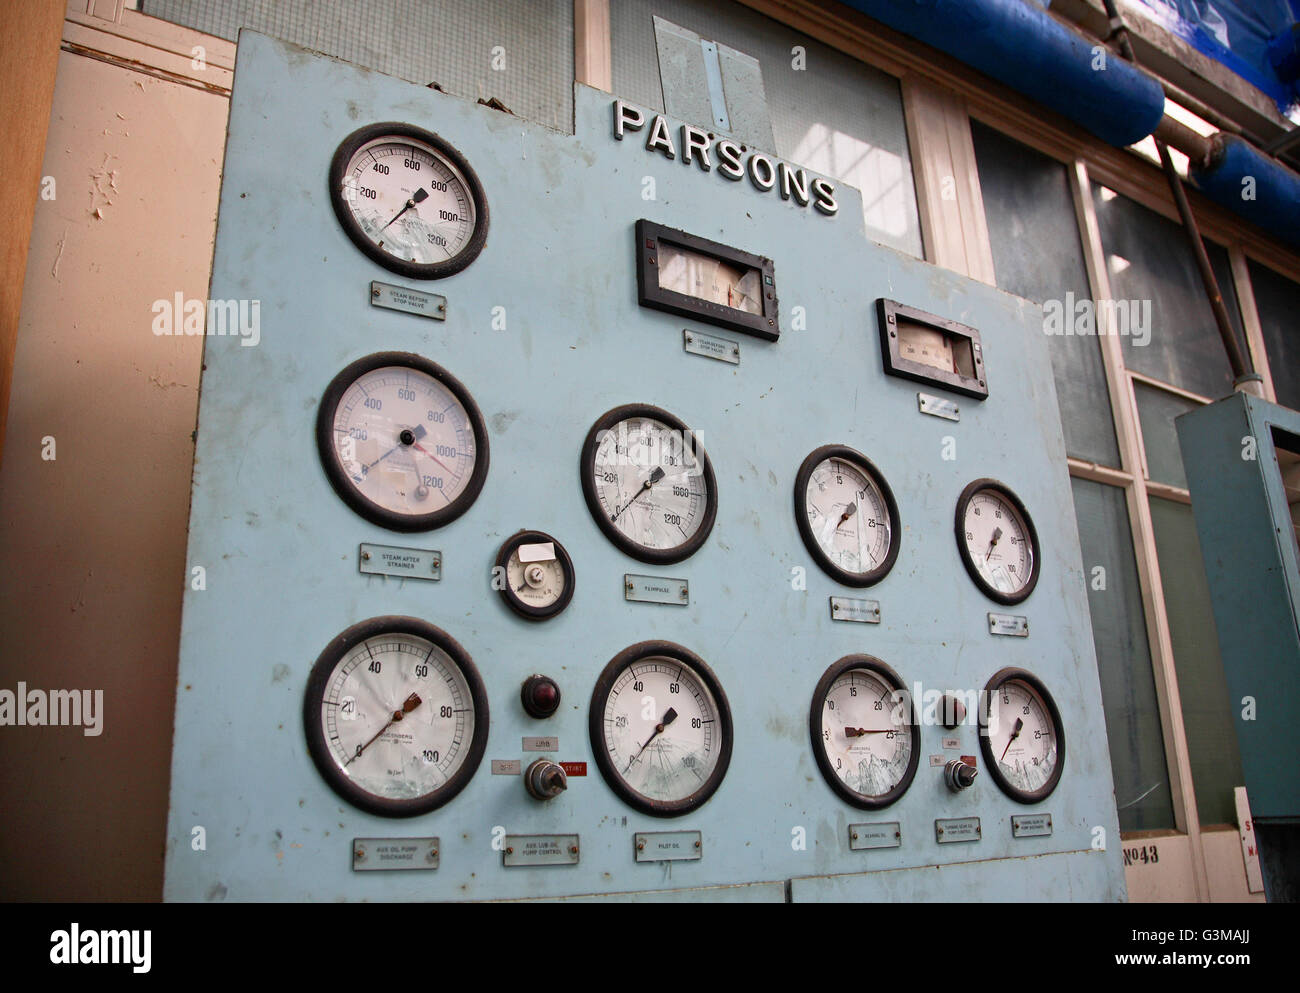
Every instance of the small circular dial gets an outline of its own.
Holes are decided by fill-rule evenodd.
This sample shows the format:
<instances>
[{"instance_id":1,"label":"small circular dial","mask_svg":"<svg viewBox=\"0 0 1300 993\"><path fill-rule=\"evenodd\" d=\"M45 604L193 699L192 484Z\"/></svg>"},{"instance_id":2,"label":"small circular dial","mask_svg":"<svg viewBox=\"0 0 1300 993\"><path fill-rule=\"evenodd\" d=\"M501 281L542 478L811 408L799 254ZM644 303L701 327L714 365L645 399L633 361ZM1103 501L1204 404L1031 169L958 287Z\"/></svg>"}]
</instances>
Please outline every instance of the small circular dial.
<instances>
[{"instance_id":1,"label":"small circular dial","mask_svg":"<svg viewBox=\"0 0 1300 993\"><path fill-rule=\"evenodd\" d=\"M649 405L629 405L606 412L593 426L585 442L581 462L582 481L587 504L601 530L626 553L644 561L664 564L680 561L701 547L711 530L716 516L716 487L711 463L692 431L671 413Z\"/></svg>"},{"instance_id":2,"label":"small circular dial","mask_svg":"<svg viewBox=\"0 0 1300 993\"><path fill-rule=\"evenodd\" d=\"M507 606L529 620L539 620L554 616L565 608L573 596L575 579L572 561L563 546L551 536L537 531L521 531L506 541L499 551L496 562L499 590Z\"/></svg>"},{"instance_id":3,"label":"small circular dial","mask_svg":"<svg viewBox=\"0 0 1300 993\"><path fill-rule=\"evenodd\" d=\"M1022 602L1033 591L1039 576L1039 544L1037 535L1028 513L1019 498L1002 484L990 479L979 479L968 485L958 500L955 525L958 548L968 573L986 595L999 603L1012 604Z\"/></svg>"},{"instance_id":4,"label":"small circular dial","mask_svg":"<svg viewBox=\"0 0 1300 993\"><path fill-rule=\"evenodd\" d=\"M481 490L488 466L487 437L481 414L463 385L438 365L410 353L378 353L351 364L334 378L321 401L317 424L318 444L323 464L336 491L354 510L375 523L399 531L429 530L450 522L467 510Z\"/></svg>"},{"instance_id":5,"label":"small circular dial","mask_svg":"<svg viewBox=\"0 0 1300 993\"><path fill-rule=\"evenodd\" d=\"M612 659L597 681L590 706L590 730L593 754L605 780L630 806L655 816L675 816L698 808L715 792L725 775L733 745L730 709L721 687L704 661L681 646L667 642L646 642L631 647Z\"/></svg>"},{"instance_id":6,"label":"small circular dial","mask_svg":"<svg viewBox=\"0 0 1300 993\"><path fill-rule=\"evenodd\" d=\"M856 586L868 586L880 581L890 571L898 555L900 532L897 506L891 491L871 462L855 450L837 444L816 449L803 462L796 476L795 491L796 520L806 546L820 567L840 583Z\"/></svg>"},{"instance_id":7,"label":"small circular dial","mask_svg":"<svg viewBox=\"0 0 1300 993\"><path fill-rule=\"evenodd\" d=\"M358 624L339 635L319 657L309 677L304 706L304 723L310 753L319 771L336 792L361 809L388 816L409 816L428 812L447 802L466 785L481 760L487 739L488 715L486 694L475 666L463 648L442 630L412 617L381 617Z\"/></svg>"},{"instance_id":8,"label":"small circular dial","mask_svg":"<svg viewBox=\"0 0 1300 993\"><path fill-rule=\"evenodd\" d=\"M346 138L335 153L330 169L330 191L335 213L351 240L373 259L392 271L415 278L437 278L459 272L479 254L485 242L488 222L487 204L477 177L461 154L435 134L405 124L387 123L364 127Z\"/></svg>"},{"instance_id":9,"label":"small circular dial","mask_svg":"<svg viewBox=\"0 0 1300 993\"><path fill-rule=\"evenodd\" d=\"M1024 670L1004 669L996 673L985 688L987 702L984 724L981 728L981 745L988 768L1001 789L1014 800L1023 803L1033 803L1044 799L1053 792L1061 776L1065 750L1064 737L1059 713L1054 701L1041 681Z\"/></svg>"},{"instance_id":10,"label":"small circular dial","mask_svg":"<svg viewBox=\"0 0 1300 993\"><path fill-rule=\"evenodd\" d=\"M873 809L887 806L903 795L914 777L920 756L920 733L912 703L899 676L885 663L868 655L850 655L839 660L826 670L814 691L810 716L810 729L817 762L829 785L846 801L860 808Z\"/></svg>"}]
</instances>

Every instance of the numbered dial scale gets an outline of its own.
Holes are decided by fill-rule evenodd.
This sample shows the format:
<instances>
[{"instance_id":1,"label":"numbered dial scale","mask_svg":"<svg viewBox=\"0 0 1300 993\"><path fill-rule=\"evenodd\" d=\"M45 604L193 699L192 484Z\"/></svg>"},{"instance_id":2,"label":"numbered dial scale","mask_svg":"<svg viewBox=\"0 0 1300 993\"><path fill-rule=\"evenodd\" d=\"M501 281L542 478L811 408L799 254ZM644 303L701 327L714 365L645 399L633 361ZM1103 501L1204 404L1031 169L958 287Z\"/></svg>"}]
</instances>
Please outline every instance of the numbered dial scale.
<instances>
[{"instance_id":1,"label":"numbered dial scale","mask_svg":"<svg viewBox=\"0 0 1300 993\"><path fill-rule=\"evenodd\" d=\"M712 466L702 446L685 424L669 412L643 403L617 407L599 418L587 436L580 461L583 490L589 508L599 527L616 546L637 559L665 565L685 559L701 547L713 527L716 515L716 485Z\"/></svg>"},{"instance_id":2,"label":"numbered dial scale","mask_svg":"<svg viewBox=\"0 0 1300 993\"><path fill-rule=\"evenodd\" d=\"M886 482L868 459L852 449L841 445L828 445L814 451L804 460L795 478L795 516L804 543L819 566L841 584L863 587L879 582L892 568L898 556L901 530L896 502Z\"/></svg>"},{"instance_id":3,"label":"numbered dial scale","mask_svg":"<svg viewBox=\"0 0 1300 993\"><path fill-rule=\"evenodd\" d=\"M1043 800L1051 794L1060 780L1065 756L1065 742L1060 714L1049 692L1038 678L1021 669L1007 668L996 673L985 687L985 712L980 731L980 741L986 764L998 786L1015 801L1028 804Z\"/></svg>"},{"instance_id":4,"label":"numbered dial scale","mask_svg":"<svg viewBox=\"0 0 1300 993\"><path fill-rule=\"evenodd\" d=\"M470 781L485 751L489 720L487 696L477 670L466 651L443 631L414 617L379 617L357 624L336 637L318 658L309 677L304 704L304 724L310 754L322 776L339 795L361 809L384 816L403 817L426 813L448 802Z\"/></svg>"},{"instance_id":5,"label":"numbered dial scale","mask_svg":"<svg viewBox=\"0 0 1300 993\"><path fill-rule=\"evenodd\" d=\"M596 763L609 786L633 808L655 816L676 816L700 808L717 789L726 773L732 749L733 729L728 701L712 670L696 654L671 642L651 641L631 646L611 660L598 679L591 699L589 719L591 743Z\"/></svg>"},{"instance_id":6,"label":"numbered dial scale","mask_svg":"<svg viewBox=\"0 0 1300 993\"><path fill-rule=\"evenodd\" d=\"M541 620L554 616L564 610L572 598L575 586L575 576L572 561L563 546L550 535L537 531L520 531L503 544L496 559L497 581L502 598L512 610L528 620Z\"/></svg>"},{"instance_id":7,"label":"numbered dial scale","mask_svg":"<svg viewBox=\"0 0 1300 993\"><path fill-rule=\"evenodd\" d=\"M423 357L409 353L385 352L362 358L342 370L328 386L319 406L316 437L322 464L336 492L355 511L372 522L394 530L407 532L428 530L445 525L466 511L482 489L489 463L487 432L480 412L466 388L446 370Z\"/></svg>"},{"instance_id":8,"label":"numbered dial scale","mask_svg":"<svg viewBox=\"0 0 1300 993\"><path fill-rule=\"evenodd\" d=\"M1040 548L1037 534L1029 514L1018 497L1002 484L992 479L980 479L968 484L957 502L955 527L958 549L966 569L976 584L991 600L1008 605L1022 602L1032 593L1039 576Z\"/></svg>"},{"instance_id":9,"label":"numbered dial scale","mask_svg":"<svg viewBox=\"0 0 1300 993\"><path fill-rule=\"evenodd\" d=\"M411 278L430 279L448 276L461 271L475 259L485 244L488 227L488 206L479 180L467 161L447 142L430 132L402 123L380 123L365 127L348 136L337 149L330 167L329 188L334 211L349 238L370 258L392 271Z\"/></svg>"},{"instance_id":10,"label":"numbered dial scale","mask_svg":"<svg viewBox=\"0 0 1300 993\"><path fill-rule=\"evenodd\" d=\"M881 660L865 655L849 655L832 664L821 677L814 692L810 713L810 727L813 749L823 776L840 797L858 808L877 809L890 805L902 796L915 777L920 755L920 730L914 708L899 675Z\"/></svg>"}]
</instances>

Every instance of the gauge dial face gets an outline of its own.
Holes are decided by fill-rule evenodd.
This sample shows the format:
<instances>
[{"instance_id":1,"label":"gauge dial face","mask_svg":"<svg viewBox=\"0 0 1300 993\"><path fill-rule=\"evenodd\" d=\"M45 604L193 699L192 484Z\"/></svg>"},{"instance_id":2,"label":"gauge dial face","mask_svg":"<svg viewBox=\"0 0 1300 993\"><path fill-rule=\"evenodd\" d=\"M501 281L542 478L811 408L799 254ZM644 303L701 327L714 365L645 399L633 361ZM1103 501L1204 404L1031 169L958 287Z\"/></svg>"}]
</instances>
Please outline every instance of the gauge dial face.
<instances>
[{"instance_id":1,"label":"gauge dial face","mask_svg":"<svg viewBox=\"0 0 1300 993\"><path fill-rule=\"evenodd\" d=\"M839 582L855 586L869 586L881 580L891 569L898 555L900 532L897 507L891 492L881 476L864 456L845 446L832 445L817 449L805 459L796 476L795 499L797 520L803 540L820 567Z\"/></svg>"},{"instance_id":2,"label":"gauge dial face","mask_svg":"<svg viewBox=\"0 0 1300 993\"><path fill-rule=\"evenodd\" d=\"M827 669L814 692L810 714L810 727L814 752L827 783L846 801L861 808L876 809L893 803L905 792L914 777L920 755L920 733L912 704L897 673L879 660L862 654L842 658Z\"/></svg>"},{"instance_id":3,"label":"gauge dial face","mask_svg":"<svg viewBox=\"0 0 1300 993\"><path fill-rule=\"evenodd\" d=\"M987 702L986 726L981 728L981 743L986 762L999 786L1013 799L1023 803L1032 803L1046 798L1055 789L1061 774L1064 757L1064 737L1058 710L1046 688L1037 678L1022 670L1006 669L995 675L986 688Z\"/></svg>"},{"instance_id":4,"label":"gauge dial face","mask_svg":"<svg viewBox=\"0 0 1300 993\"><path fill-rule=\"evenodd\" d=\"M743 268L705 254L661 241L659 249L659 287L664 289L752 314L762 315L762 301L761 271L754 268Z\"/></svg>"},{"instance_id":5,"label":"gauge dial face","mask_svg":"<svg viewBox=\"0 0 1300 993\"><path fill-rule=\"evenodd\" d=\"M486 431L479 410L464 387L440 366L409 353L380 353L351 364L333 380L322 399L318 421L318 443L323 464L337 492L354 510L373 522L398 531L426 530L447 524L466 510L481 491L488 463Z\"/></svg>"},{"instance_id":6,"label":"gauge dial face","mask_svg":"<svg viewBox=\"0 0 1300 993\"><path fill-rule=\"evenodd\" d=\"M968 572L984 593L992 599L1003 604L1018 603L1027 598L1036 584L1039 572L1039 547L1037 535L1030 518L1021 501L1007 488L994 480L982 479L968 485L958 500L956 523L958 548Z\"/></svg>"},{"instance_id":7,"label":"gauge dial face","mask_svg":"<svg viewBox=\"0 0 1300 993\"><path fill-rule=\"evenodd\" d=\"M379 124L358 130L341 144L331 166L330 187L336 214L350 237L370 257L391 270L416 278L436 278L460 271L482 250L487 230L487 205L476 175L459 153L436 135L407 125Z\"/></svg>"},{"instance_id":8,"label":"gauge dial face","mask_svg":"<svg viewBox=\"0 0 1300 993\"><path fill-rule=\"evenodd\" d=\"M719 786L729 763L732 744L732 727L729 706L715 676L703 661L683 647L667 642L645 642L627 649L609 663L598 680L591 702L590 728L593 753L607 783L631 806L655 816L675 816L699 808Z\"/></svg>"},{"instance_id":9,"label":"gauge dial face","mask_svg":"<svg viewBox=\"0 0 1300 993\"><path fill-rule=\"evenodd\" d=\"M464 787L480 762L487 738L488 716L486 695L474 664L460 646L444 632L415 618L389 617L366 621L340 634L317 660L309 679L304 708L305 729L312 758L330 786L351 803L369 812L391 816L411 816L440 807Z\"/></svg>"},{"instance_id":10,"label":"gauge dial face","mask_svg":"<svg viewBox=\"0 0 1300 993\"><path fill-rule=\"evenodd\" d=\"M496 563L502 597L515 612L530 620L541 620L556 615L566 607L573 596L575 580L572 562L564 547L551 536L537 531L523 531L509 538L499 551Z\"/></svg>"},{"instance_id":11,"label":"gauge dial face","mask_svg":"<svg viewBox=\"0 0 1300 993\"><path fill-rule=\"evenodd\" d=\"M693 432L669 412L646 405L630 405L612 410L598 420L587 437L581 461L582 480L587 503L599 527L623 551L646 562L669 563L685 559L702 545L712 528L716 514L716 491L712 466Z\"/></svg>"}]
</instances>

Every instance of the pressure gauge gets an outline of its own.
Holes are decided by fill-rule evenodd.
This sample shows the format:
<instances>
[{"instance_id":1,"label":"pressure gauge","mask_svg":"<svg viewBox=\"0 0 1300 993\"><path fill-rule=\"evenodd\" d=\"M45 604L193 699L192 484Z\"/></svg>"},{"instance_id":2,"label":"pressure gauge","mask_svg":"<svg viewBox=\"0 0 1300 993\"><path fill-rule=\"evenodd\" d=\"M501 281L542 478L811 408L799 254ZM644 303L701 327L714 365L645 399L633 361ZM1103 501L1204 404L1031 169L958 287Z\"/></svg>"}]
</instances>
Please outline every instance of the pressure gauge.
<instances>
[{"instance_id":1,"label":"pressure gauge","mask_svg":"<svg viewBox=\"0 0 1300 993\"><path fill-rule=\"evenodd\" d=\"M829 445L817 449L802 462L795 479L795 516L803 541L818 565L841 584L863 587L879 582L892 568L898 555L901 531L895 498L881 475L863 455L843 445Z\"/></svg>"},{"instance_id":2,"label":"pressure gauge","mask_svg":"<svg viewBox=\"0 0 1300 993\"><path fill-rule=\"evenodd\" d=\"M1002 484L992 479L980 479L968 484L957 501L955 527L958 549L968 573L985 595L997 602L1008 605L1021 602L1031 594L1038 580L1040 558L1038 537L1029 514L1018 497Z\"/></svg>"},{"instance_id":3,"label":"pressure gauge","mask_svg":"<svg viewBox=\"0 0 1300 993\"><path fill-rule=\"evenodd\" d=\"M479 764L486 746L489 718L486 692L475 666L463 648L443 631L417 618L389 616L371 619L344 630L321 654L310 673L304 704L304 722L309 751L324 780L342 797L367 812L395 817L423 814L446 803L466 786Z\"/></svg>"},{"instance_id":4,"label":"pressure gauge","mask_svg":"<svg viewBox=\"0 0 1300 993\"><path fill-rule=\"evenodd\" d=\"M342 142L330 163L329 188L334 211L349 238L374 261L396 273L416 279L431 279L453 275L468 266L484 248L488 227L488 206L479 180L467 161L446 141L430 132L402 123L379 123L359 129Z\"/></svg>"},{"instance_id":5,"label":"pressure gauge","mask_svg":"<svg viewBox=\"0 0 1300 993\"><path fill-rule=\"evenodd\" d=\"M538 531L520 531L502 545L497 557L494 581L507 605L522 617L531 620L542 620L553 616L565 609L573 596L575 579L572 561L563 546L551 536Z\"/></svg>"},{"instance_id":6,"label":"pressure gauge","mask_svg":"<svg viewBox=\"0 0 1300 993\"><path fill-rule=\"evenodd\" d=\"M916 774L920 753L920 731L913 704L899 675L885 663L868 655L849 655L830 665L814 689L809 722L814 753L822 773L829 785L847 802L859 808L876 809L890 805L904 794Z\"/></svg>"},{"instance_id":7,"label":"pressure gauge","mask_svg":"<svg viewBox=\"0 0 1300 993\"><path fill-rule=\"evenodd\" d=\"M988 770L1003 792L1017 802L1028 804L1043 800L1053 792L1061 776L1065 754L1065 742L1059 711L1047 689L1038 678L1021 669L1005 668L995 674L985 688L985 712L980 731L980 742Z\"/></svg>"},{"instance_id":8,"label":"pressure gauge","mask_svg":"<svg viewBox=\"0 0 1300 993\"><path fill-rule=\"evenodd\" d=\"M682 646L662 641L650 641L631 646L612 659L598 678L591 700L589 719L591 743L595 760L609 786L633 808L655 816L674 816L693 811L705 803L720 785L729 764L733 732L729 705L718 680L703 660Z\"/></svg>"},{"instance_id":9,"label":"pressure gauge","mask_svg":"<svg viewBox=\"0 0 1300 993\"><path fill-rule=\"evenodd\" d=\"M586 439L580 462L583 490L589 508L598 526L615 545L636 559L665 565L687 558L702 546L714 524L717 500L715 478L710 461L695 435L676 416L651 405L631 404L610 410L595 422Z\"/></svg>"},{"instance_id":10,"label":"pressure gauge","mask_svg":"<svg viewBox=\"0 0 1300 993\"><path fill-rule=\"evenodd\" d=\"M479 495L487 473L489 458L487 432L479 409L464 386L442 367L413 353L385 352L362 358L343 369L328 386L320 404L317 423L317 441L322 464L337 494L360 515L381 526L406 533L441 527L463 514Z\"/></svg>"}]
</instances>

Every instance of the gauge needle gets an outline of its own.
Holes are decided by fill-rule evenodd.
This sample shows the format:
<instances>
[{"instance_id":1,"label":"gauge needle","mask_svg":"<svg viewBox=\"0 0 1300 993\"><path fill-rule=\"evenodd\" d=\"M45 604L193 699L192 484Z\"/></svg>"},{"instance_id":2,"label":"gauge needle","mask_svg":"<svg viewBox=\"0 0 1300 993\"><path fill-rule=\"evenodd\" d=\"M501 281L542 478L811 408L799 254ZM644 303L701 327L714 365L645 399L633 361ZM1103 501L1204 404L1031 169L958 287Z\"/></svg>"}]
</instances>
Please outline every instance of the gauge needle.
<instances>
[{"instance_id":1,"label":"gauge needle","mask_svg":"<svg viewBox=\"0 0 1300 993\"><path fill-rule=\"evenodd\" d=\"M448 472L453 472L453 470L434 455L417 442L411 446L427 456ZM421 432L423 430L421 425Z\"/></svg>"},{"instance_id":2,"label":"gauge needle","mask_svg":"<svg viewBox=\"0 0 1300 993\"><path fill-rule=\"evenodd\" d=\"M648 745L672 723L678 717L677 712L672 708L665 712L662 721L655 726L655 730L629 762L626 771L630 770L631 766L640 756Z\"/></svg>"},{"instance_id":3,"label":"gauge needle","mask_svg":"<svg viewBox=\"0 0 1300 993\"><path fill-rule=\"evenodd\" d=\"M871 729L846 727L844 730L846 737L850 738L862 736L875 733L886 733L895 729L891 728L881 729Z\"/></svg>"},{"instance_id":4,"label":"gauge needle","mask_svg":"<svg viewBox=\"0 0 1300 993\"><path fill-rule=\"evenodd\" d=\"M664 478L665 473L662 466L656 466L651 473L649 478L644 482L640 490L617 512L611 517L611 522L616 521L620 515L634 503L638 498L655 484Z\"/></svg>"},{"instance_id":5,"label":"gauge needle","mask_svg":"<svg viewBox=\"0 0 1300 993\"><path fill-rule=\"evenodd\" d=\"M384 230L398 219L407 211L412 209L418 204L424 201L428 196L428 192L422 187L414 193L411 198L407 200L405 206L386 224L380 230Z\"/></svg>"},{"instance_id":6,"label":"gauge needle","mask_svg":"<svg viewBox=\"0 0 1300 993\"><path fill-rule=\"evenodd\" d=\"M418 694L412 693L405 701L401 710L394 711L391 717L384 727L362 746L356 752L344 765L349 765L390 728L392 724L403 719L405 714L413 711L420 705L422 701Z\"/></svg>"},{"instance_id":7,"label":"gauge needle","mask_svg":"<svg viewBox=\"0 0 1300 993\"><path fill-rule=\"evenodd\" d=\"M1023 727L1023 719L1017 718L1012 734L1002 754L999 759L999 763L1004 758L1010 746L1019 735Z\"/></svg>"},{"instance_id":8,"label":"gauge needle","mask_svg":"<svg viewBox=\"0 0 1300 993\"><path fill-rule=\"evenodd\" d=\"M1002 531L1000 527L995 527L989 547L986 553L985 561L987 561L993 549L1002 535Z\"/></svg>"},{"instance_id":9,"label":"gauge needle","mask_svg":"<svg viewBox=\"0 0 1300 993\"><path fill-rule=\"evenodd\" d=\"M367 473L378 464L400 448L413 445L420 447L415 443L427 433L424 425L418 425L413 429L405 429L399 433L399 439L398 444L392 447L373 462L363 467L363 475ZM411 440L405 440L409 433Z\"/></svg>"}]
</instances>

